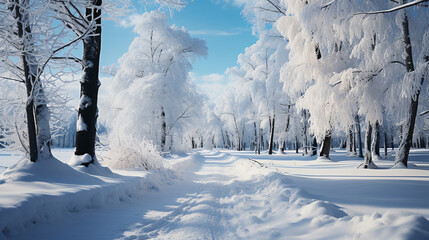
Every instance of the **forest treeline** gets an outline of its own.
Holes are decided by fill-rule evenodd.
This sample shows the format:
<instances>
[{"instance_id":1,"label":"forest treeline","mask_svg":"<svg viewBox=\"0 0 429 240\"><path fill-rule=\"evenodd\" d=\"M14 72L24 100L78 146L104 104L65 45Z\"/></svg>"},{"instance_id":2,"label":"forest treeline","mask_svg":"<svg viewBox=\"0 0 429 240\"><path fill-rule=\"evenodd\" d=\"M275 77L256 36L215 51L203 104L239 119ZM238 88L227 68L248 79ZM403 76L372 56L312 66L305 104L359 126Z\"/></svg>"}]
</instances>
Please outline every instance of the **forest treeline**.
<instances>
[{"instance_id":1,"label":"forest treeline","mask_svg":"<svg viewBox=\"0 0 429 240\"><path fill-rule=\"evenodd\" d=\"M251 23L253 32L259 39L238 56L237 66L229 68L225 73L230 82L214 104L197 91L191 78L192 64L195 58L207 55L206 41L191 36L185 28L168 24L169 12L185 7L186 1L152 1L159 9L127 18L137 36L116 65L101 67L100 60L102 22L125 17L132 5L126 1L76 0L0 0L0 65L1 103L0 142L4 147L20 149L27 152L31 161L36 162L39 158L51 156L51 147L75 147L74 164L87 166L96 161L95 149L97 144L107 147L115 159L128 159L132 164L150 168L158 166L149 159L174 152L188 151L192 148L227 148L241 150L249 149L258 154L265 150L270 154L290 149L327 158L332 147L346 148L349 153L363 158L362 168L376 168L373 159L386 155L388 148L396 148L395 163L407 166L410 147L429 147L429 136L427 131L429 44L429 14L427 0L407 1L372 0L362 1L321 0L315 1L289 0L259 0L242 3L244 18ZM77 110L69 107L65 84L80 84L80 98ZM98 96L100 74L105 74L102 81L106 95Z\"/></svg>"}]
</instances>

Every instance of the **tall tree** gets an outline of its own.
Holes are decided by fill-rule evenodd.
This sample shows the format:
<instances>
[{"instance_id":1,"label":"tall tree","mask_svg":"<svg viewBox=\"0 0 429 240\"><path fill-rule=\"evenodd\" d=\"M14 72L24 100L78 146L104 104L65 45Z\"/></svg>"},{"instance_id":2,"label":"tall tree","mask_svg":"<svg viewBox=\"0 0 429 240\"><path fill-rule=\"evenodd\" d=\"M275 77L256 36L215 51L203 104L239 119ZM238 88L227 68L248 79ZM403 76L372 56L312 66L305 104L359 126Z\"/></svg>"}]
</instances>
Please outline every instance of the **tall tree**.
<instances>
[{"instance_id":1,"label":"tall tree","mask_svg":"<svg viewBox=\"0 0 429 240\"><path fill-rule=\"evenodd\" d=\"M1 59L0 63L2 71L0 78L24 83L27 95L26 106L26 116L28 147L27 151L29 152L31 161L36 161L38 157L51 157L51 132L50 119L51 111L48 107L48 102L53 100L51 95L49 98L46 92L47 86L52 87L56 72L62 72L59 70L54 70L50 69L49 74L44 73L46 68L52 68L52 60L56 58L55 55L64 49L73 45L74 41L67 43L62 42L69 38L67 34L64 35L64 27L58 26L47 1L13 0L0 1L2 24L2 30L0 34L0 38L2 43L1 52ZM7 77L9 75L14 77Z\"/></svg>"}]
</instances>

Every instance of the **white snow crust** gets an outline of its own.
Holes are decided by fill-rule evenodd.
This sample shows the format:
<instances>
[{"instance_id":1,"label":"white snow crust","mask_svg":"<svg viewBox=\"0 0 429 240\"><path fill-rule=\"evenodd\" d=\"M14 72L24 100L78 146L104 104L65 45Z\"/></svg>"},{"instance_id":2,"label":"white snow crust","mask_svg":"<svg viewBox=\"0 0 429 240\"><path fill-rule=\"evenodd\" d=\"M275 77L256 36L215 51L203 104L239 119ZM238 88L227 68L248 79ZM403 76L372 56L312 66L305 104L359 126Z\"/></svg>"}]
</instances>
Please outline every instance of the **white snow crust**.
<instances>
[{"instance_id":1,"label":"white snow crust","mask_svg":"<svg viewBox=\"0 0 429 240\"><path fill-rule=\"evenodd\" d=\"M34 163L24 159L11 166L0 175L0 239L310 239L429 239L428 169L429 150L412 150L410 157L413 168L391 169L394 163L393 159L380 159L376 161L378 169L356 169L362 161L355 157L347 157L346 152L338 150L332 153L330 160L299 156L287 150L285 154L273 155L255 155L250 152L200 150L183 156L174 155L164 158L165 168L160 170L142 171L133 170L93 171L104 167L95 164L92 171L81 167L74 168L53 158ZM67 160L73 152L54 150L54 155ZM5 153L1 158L8 158Z\"/></svg>"}]
</instances>

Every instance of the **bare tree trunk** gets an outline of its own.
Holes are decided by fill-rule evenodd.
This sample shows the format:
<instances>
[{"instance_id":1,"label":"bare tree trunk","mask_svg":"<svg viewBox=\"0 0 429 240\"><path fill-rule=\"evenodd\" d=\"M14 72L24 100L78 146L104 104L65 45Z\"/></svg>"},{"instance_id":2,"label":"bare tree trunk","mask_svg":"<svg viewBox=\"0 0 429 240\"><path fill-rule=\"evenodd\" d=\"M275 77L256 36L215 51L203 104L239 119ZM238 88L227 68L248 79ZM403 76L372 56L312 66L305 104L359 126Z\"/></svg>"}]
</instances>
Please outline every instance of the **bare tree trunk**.
<instances>
[{"instance_id":1,"label":"bare tree trunk","mask_svg":"<svg viewBox=\"0 0 429 240\"><path fill-rule=\"evenodd\" d=\"M290 106L289 104L288 109L286 122L285 135L285 136L282 142L282 144L280 150L284 153L286 146L286 134L288 133L290 124L290 113L289 115L290 110Z\"/></svg>"},{"instance_id":2,"label":"bare tree trunk","mask_svg":"<svg viewBox=\"0 0 429 240\"><path fill-rule=\"evenodd\" d=\"M383 134L384 136L384 156L387 157L387 150L388 146L387 144L388 140L387 137L387 133L385 129Z\"/></svg>"},{"instance_id":3,"label":"bare tree trunk","mask_svg":"<svg viewBox=\"0 0 429 240\"><path fill-rule=\"evenodd\" d=\"M322 142L319 155L321 157L325 157L329 159L330 148L331 144L331 131L327 131L325 135L324 140Z\"/></svg>"},{"instance_id":4,"label":"bare tree trunk","mask_svg":"<svg viewBox=\"0 0 429 240\"><path fill-rule=\"evenodd\" d=\"M317 141L316 137L313 136L312 138L311 153L310 155L313 156L317 155Z\"/></svg>"},{"instance_id":5,"label":"bare tree trunk","mask_svg":"<svg viewBox=\"0 0 429 240\"><path fill-rule=\"evenodd\" d=\"M298 137L299 136L295 135L295 150L297 154L299 151L299 146Z\"/></svg>"},{"instance_id":6,"label":"bare tree trunk","mask_svg":"<svg viewBox=\"0 0 429 240\"><path fill-rule=\"evenodd\" d=\"M365 156L363 166L363 168L370 168L372 164L372 155L371 151L372 135L372 126L370 122L368 121L367 125L367 129L365 139Z\"/></svg>"},{"instance_id":7,"label":"bare tree trunk","mask_svg":"<svg viewBox=\"0 0 429 240\"><path fill-rule=\"evenodd\" d=\"M16 0L11 2L9 8L17 22L16 22L18 31L15 33L21 41L22 54L21 56L23 67L27 92L30 102L26 103L33 109L28 108L27 115L35 121L34 126L36 132L37 155L41 154L46 157L52 156L50 148L51 140L50 125L49 121L50 117L50 113L47 104L46 94L45 93L40 78L41 70L39 67L35 54L32 31L28 12L31 7L28 0ZM28 117L26 121L32 125L33 124ZM36 151L34 149L29 151L32 152ZM34 140L30 140L33 141L32 145L34 144ZM31 125L30 128L34 128Z\"/></svg>"},{"instance_id":8,"label":"bare tree trunk","mask_svg":"<svg viewBox=\"0 0 429 240\"><path fill-rule=\"evenodd\" d=\"M258 147L258 141L257 130L257 126L255 121L253 122L254 128L254 146L255 154L256 154L258 150L257 151Z\"/></svg>"},{"instance_id":9,"label":"bare tree trunk","mask_svg":"<svg viewBox=\"0 0 429 240\"><path fill-rule=\"evenodd\" d=\"M35 115L37 130L37 136L38 148L42 156L48 157L52 156L51 149L51 137L50 122L49 124L50 118L50 112L48 108L47 103L46 95L41 84L40 80L37 80L37 90L38 88L37 94L39 101L35 105Z\"/></svg>"},{"instance_id":10,"label":"bare tree trunk","mask_svg":"<svg viewBox=\"0 0 429 240\"><path fill-rule=\"evenodd\" d=\"M371 151L373 155L373 156L380 157L380 132L379 128L380 128L378 121L377 120L375 124L373 127L373 134L372 138Z\"/></svg>"},{"instance_id":11,"label":"bare tree trunk","mask_svg":"<svg viewBox=\"0 0 429 240\"><path fill-rule=\"evenodd\" d=\"M225 133L227 142L227 147L228 149L231 148L231 143L230 138L227 131L225 129Z\"/></svg>"},{"instance_id":12,"label":"bare tree trunk","mask_svg":"<svg viewBox=\"0 0 429 240\"><path fill-rule=\"evenodd\" d=\"M174 141L173 134L171 134L170 137L170 145L168 147L169 152L173 151L172 150L173 142Z\"/></svg>"},{"instance_id":13,"label":"bare tree trunk","mask_svg":"<svg viewBox=\"0 0 429 240\"><path fill-rule=\"evenodd\" d=\"M274 138L275 122L275 114L274 114L272 119L271 130L270 142L269 146L269 150L268 154L271 155L272 155L273 151Z\"/></svg>"},{"instance_id":14,"label":"bare tree trunk","mask_svg":"<svg viewBox=\"0 0 429 240\"><path fill-rule=\"evenodd\" d=\"M37 130L35 117L34 110L34 87L36 79L37 71L37 66L34 66L35 62L34 61L32 65L30 60L32 57L28 52L28 46L31 40L31 27L29 21L29 17L27 11L29 7L29 3L28 0L15 0L9 8L17 22L17 35L20 40L20 46L21 56L20 56L22 63L24 72L25 82L27 97L26 108L27 128L30 159L33 163L37 161L39 152L37 142Z\"/></svg>"},{"instance_id":15,"label":"bare tree trunk","mask_svg":"<svg viewBox=\"0 0 429 240\"><path fill-rule=\"evenodd\" d=\"M242 132L241 137L241 150L245 150L244 151L246 150L246 145L244 141L245 124L244 122L243 122Z\"/></svg>"},{"instance_id":16,"label":"bare tree trunk","mask_svg":"<svg viewBox=\"0 0 429 240\"><path fill-rule=\"evenodd\" d=\"M363 151L362 146L361 133L360 120L358 115L355 115L355 123L357 135L357 141L359 145L358 151L359 150L358 156L361 158L363 158Z\"/></svg>"},{"instance_id":17,"label":"bare tree trunk","mask_svg":"<svg viewBox=\"0 0 429 240\"><path fill-rule=\"evenodd\" d=\"M165 117L165 111L163 106L161 106L161 139L161 151L164 152L165 152L166 139L167 135L167 129Z\"/></svg>"},{"instance_id":18,"label":"bare tree trunk","mask_svg":"<svg viewBox=\"0 0 429 240\"><path fill-rule=\"evenodd\" d=\"M240 151L241 151L241 143L240 134L237 123L235 115L233 113L233 117L235 128L236 137L237 143L237 150Z\"/></svg>"},{"instance_id":19,"label":"bare tree trunk","mask_svg":"<svg viewBox=\"0 0 429 240\"><path fill-rule=\"evenodd\" d=\"M303 110L303 137L304 153L302 154L307 155L308 153L308 147L307 130L307 114L306 110Z\"/></svg>"},{"instance_id":20,"label":"bare tree trunk","mask_svg":"<svg viewBox=\"0 0 429 240\"><path fill-rule=\"evenodd\" d=\"M357 153L357 144L356 137L356 133L354 130L352 135L353 141L353 152L355 156Z\"/></svg>"},{"instance_id":21,"label":"bare tree trunk","mask_svg":"<svg viewBox=\"0 0 429 240\"><path fill-rule=\"evenodd\" d=\"M86 37L83 42L83 73L81 81L80 102L78 112L75 155L80 156L87 154L91 155L91 160L88 162L83 162L82 165L87 166L95 161L96 122L98 115L97 101L98 99L98 90L100 85L99 76L99 64L101 45L101 10L102 0L90 0L86 9L85 17L88 22L95 21L96 25L89 36Z\"/></svg>"},{"instance_id":22,"label":"bare tree trunk","mask_svg":"<svg viewBox=\"0 0 429 240\"><path fill-rule=\"evenodd\" d=\"M405 128L403 134L404 134L401 140L395 160L395 164L402 162L406 167L408 163L408 158L409 152L411 147L417 113L418 104L421 87L424 81L424 75L420 80L419 85L413 87L417 88L414 96L411 96L411 102L408 111L408 115L405 122L402 126ZM408 72L412 72L415 70L413 61L411 39L410 41L409 24L407 14L405 9L403 13L402 25L401 25L403 37L403 41L405 48L405 64ZM429 60L429 56L425 56L425 61L428 62ZM407 0L402 0L401 3L403 4L407 3Z\"/></svg>"},{"instance_id":23,"label":"bare tree trunk","mask_svg":"<svg viewBox=\"0 0 429 240\"><path fill-rule=\"evenodd\" d=\"M347 139L347 149L349 154L353 154L354 153L353 151L354 139L353 135L352 126L350 126L348 130Z\"/></svg>"},{"instance_id":24,"label":"bare tree trunk","mask_svg":"<svg viewBox=\"0 0 429 240\"><path fill-rule=\"evenodd\" d=\"M223 144L223 148L227 148L225 139L224 134L222 129L221 128L221 132Z\"/></svg>"}]
</instances>

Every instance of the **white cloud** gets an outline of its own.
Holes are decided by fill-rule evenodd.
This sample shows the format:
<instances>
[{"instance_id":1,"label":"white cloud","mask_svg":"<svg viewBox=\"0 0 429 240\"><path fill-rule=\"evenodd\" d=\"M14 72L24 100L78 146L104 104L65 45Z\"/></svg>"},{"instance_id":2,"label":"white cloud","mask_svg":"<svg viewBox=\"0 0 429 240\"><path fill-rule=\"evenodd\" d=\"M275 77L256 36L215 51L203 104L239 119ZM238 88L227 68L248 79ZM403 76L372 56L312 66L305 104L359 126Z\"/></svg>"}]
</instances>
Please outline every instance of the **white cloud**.
<instances>
[{"instance_id":1,"label":"white cloud","mask_svg":"<svg viewBox=\"0 0 429 240\"><path fill-rule=\"evenodd\" d=\"M190 73L190 76L192 81L202 93L207 95L210 99L210 100L214 102L223 92L228 82L228 78L226 75L222 74L215 73L201 76L198 76L194 73Z\"/></svg>"}]
</instances>

